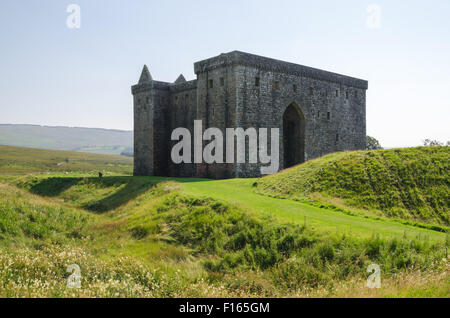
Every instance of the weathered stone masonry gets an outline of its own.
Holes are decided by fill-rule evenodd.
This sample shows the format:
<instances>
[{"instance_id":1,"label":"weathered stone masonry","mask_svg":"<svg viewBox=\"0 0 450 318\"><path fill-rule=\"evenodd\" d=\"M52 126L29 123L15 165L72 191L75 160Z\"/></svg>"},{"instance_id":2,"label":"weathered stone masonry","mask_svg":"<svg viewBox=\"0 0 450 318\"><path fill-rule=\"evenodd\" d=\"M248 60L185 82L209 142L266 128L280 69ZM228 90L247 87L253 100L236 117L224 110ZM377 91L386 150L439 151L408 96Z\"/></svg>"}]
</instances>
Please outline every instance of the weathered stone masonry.
<instances>
[{"instance_id":1,"label":"weathered stone masonry","mask_svg":"<svg viewBox=\"0 0 450 318\"><path fill-rule=\"evenodd\" d=\"M153 80L145 65L138 83L131 88L134 99L134 175L224 178L260 176L260 164L173 164L170 157L171 148L177 142L169 140L172 130L178 127L188 128L193 136L193 124L195 119L203 120L203 129L210 127L220 128L225 136L225 128L280 128L280 169L332 152L364 149L366 137L366 91L368 87L367 81L304 66L241 52L234 51L193 64L197 79L192 81L186 81L182 75L172 84Z\"/></svg>"}]
</instances>

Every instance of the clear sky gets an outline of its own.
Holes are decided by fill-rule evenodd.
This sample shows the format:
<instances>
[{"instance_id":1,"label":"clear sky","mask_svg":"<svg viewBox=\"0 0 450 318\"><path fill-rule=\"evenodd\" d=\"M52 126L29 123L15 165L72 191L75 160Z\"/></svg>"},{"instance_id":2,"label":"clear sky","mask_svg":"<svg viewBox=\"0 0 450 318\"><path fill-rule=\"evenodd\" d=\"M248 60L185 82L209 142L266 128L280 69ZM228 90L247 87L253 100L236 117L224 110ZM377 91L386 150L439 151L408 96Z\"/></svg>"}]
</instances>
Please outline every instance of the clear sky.
<instances>
[{"instance_id":1,"label":"clear sky","mask_svg":"<svg viewBox=\"0 0 450 318\"><path fill-rule=\"evenodd\" d=\"M384 147L419 145L425 137L446 141L450 138L450 0L420 1L405 0L387 1L344 0L340 1L206 0L183 1L119 0L1 0L0 8L0 123L23 123L128 129L132 129L132 100L130 86L138 81L143 64L147 64L154 79L173 82L181 72L188 79L194 79L193 62L225 52L238 50L332 71L369 80L369 89L367 95L367 133L379 139ZM67 7L71 3L80 5L81 28L68 28L66 21L68 16ZM372 19L375 11L367 12L370 4L376 4L380 10L380 19Z\"/></svg>"}]
</instances>

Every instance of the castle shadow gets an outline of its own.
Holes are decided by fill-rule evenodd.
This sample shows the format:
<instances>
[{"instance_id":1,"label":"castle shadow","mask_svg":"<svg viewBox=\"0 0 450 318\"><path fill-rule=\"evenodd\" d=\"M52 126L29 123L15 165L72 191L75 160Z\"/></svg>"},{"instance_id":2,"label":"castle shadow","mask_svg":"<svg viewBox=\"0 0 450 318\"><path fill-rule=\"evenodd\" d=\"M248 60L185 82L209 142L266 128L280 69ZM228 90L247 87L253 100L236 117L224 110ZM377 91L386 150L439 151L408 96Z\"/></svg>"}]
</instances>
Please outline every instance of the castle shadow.
<instances>
[{"instance_id":1,"label":"castle shadow","mask_svg":"<svg viewBox=\"0 0 450 318\"><path fill-rule=\"evenodd\" d=\"M170 180L181 183L192 183L203 182L207 182L216 181L220 179L208 179L204 178L186 177L173 177L167 180Z\"/></svg>"},{"instance_id":2,"label":"castle shadow","mask_svg":"<svg viewBox=\"0 0 450 318\"><path fill-rule=\"evenodd\" d=\"M61 193L75 185L83 179L81 178L66 178L53 177L47 178L42 180L38 183L31 186L29 190L32 193L40 196L51 197L55 197L61 194Z\"/></svg>"},{"instance_id":3,"label":"castle shadow","mask_svg":"<svg viewBox=\"0 0 450 318\"><path fill-rule=\"evenodd\" d=\"M104 213L115 209L127 203L156 185L161 182L169 180L169 178L135 177L126 176L113 176L100 178L96 177L76 178L63 178L53 177L42 180L30 188L30 192L41 196L50 197L55 197L74 186L83 184L92 185L96 188L120 188L106 197L102 197L97 200L93 200L80 207L95 213Z\"/></svg>"},{"instance_id":4,"label":"castle shadow","mask_svg":"<svg viewBox=\"0 0 450 318\"><path fill-rule=\"evenodd\" d=\"M83 208L95 213L104 213L115 209L125 204L134 199L148 190L154 187L163 180L148 178L122 177L104 177L107 185L111 181L113 186L120 186L125 185L112 194L97 201L93 201L83 206ZM120 180L107 180L110 178L120 178Z\"/></svg>"}]
</instances>

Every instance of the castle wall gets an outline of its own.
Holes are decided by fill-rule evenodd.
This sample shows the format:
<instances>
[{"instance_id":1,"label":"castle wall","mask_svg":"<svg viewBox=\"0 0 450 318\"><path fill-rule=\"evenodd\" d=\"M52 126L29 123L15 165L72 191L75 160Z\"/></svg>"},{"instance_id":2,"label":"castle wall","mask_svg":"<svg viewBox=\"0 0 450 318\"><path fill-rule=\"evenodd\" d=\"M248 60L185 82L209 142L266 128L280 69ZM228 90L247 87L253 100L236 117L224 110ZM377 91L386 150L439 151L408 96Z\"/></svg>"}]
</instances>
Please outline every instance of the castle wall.
<instances>
[{"instance_id":1,"label":"castle wall","mask_svg":"<svg viewBox=\"0 0 450 318\"><path fill-rule=\"evenodd\" d=\"M305 160L316 158L328 153L337 151L363 149L365 148L365 89L328 81L309 78L292 74L281 73L249 66L236 66L237 94L237 110L238 126L246 128L255 127L280 128L280 169L284 168L283 121L283 113L292 102L299 107L305 118ZM238 177L259 176L260 164L246 164L237 164L236 173ZM260 86L255 86L257 77Z\"/></svg>"},{"instance_id":2,"label":"castle wall","mask_svg":"<svg viewBox=\"0 0 450 318\"><path fill-rule=\"evenodd\" d=\"M170 152L172 148L178 141L171 141L171 132L178 127L188 128L191 133L191 143L193 146L193 125L197 110L197 80L195 80L170 86L170 92L168 114L169 121L168 142L169 146L168 155L168 167L169 171L168 175L171 176L187 177L195 175L195 165L191 163L174 164L170 158ZM193 149L190 155L193 161Z\"/></svg>"},{"instance_id":3,"label":"castle wall","mask_svg":"<svg viewBox=\"0 0 450 318\"><path fill-rule=\"evenodd\" d=\"M229 127L235 127L235 122L236 118L234 105L236 105L235 89L234 80L235 75L233 66L225 66L202 72L197 73L197 80L198 104L196 118L202 121L204 129L211 127L219 128L225 137L225 129ZM196 174L201 177L216 178L229 178L234 176L234 164L226 164L225 138L223 140L223 163L217 163L209 164L203 163L197 165ZM204 141L203 146L211 142L209 141Z\"/></svg>"}]
</instances>

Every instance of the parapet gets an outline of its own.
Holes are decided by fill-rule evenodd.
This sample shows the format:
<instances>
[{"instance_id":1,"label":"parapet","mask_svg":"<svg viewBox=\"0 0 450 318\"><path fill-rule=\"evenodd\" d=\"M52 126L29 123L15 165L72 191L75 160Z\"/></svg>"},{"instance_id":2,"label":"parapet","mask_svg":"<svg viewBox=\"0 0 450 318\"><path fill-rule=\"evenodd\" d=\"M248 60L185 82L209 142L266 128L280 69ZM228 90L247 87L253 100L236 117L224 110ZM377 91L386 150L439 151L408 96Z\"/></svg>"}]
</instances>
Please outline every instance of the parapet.
<instances>
[{"instance_id":1,"label":"parapet","mask_svg":"<svg viewBox=\"0 0 450 318\"><path fill-rule=\"evenodd\" d=\"M152 80L152 81L134 85L131 88L132 94L150 90L152 89L163 90L168 90L171 84L166 82L156 81Z\"/></svg>"},{"instance_id":2,"label":"parapet","mask_svg":"<svg viewBox=\"0 0 450 318\"><path fill-rule=\"evenodd\" d=\"M238 51L233 51L228 53L224 53L218 56L197 62L194 65L194 70L197 75L200 73L220 67L235 65L240 65L249 66L264 70L288 74L320 80L332 82L363 89L368 89L368 82L364 80L327 71L288 62Z\"/></svg>"},{"instance_id":3,"label":"parapet","mask_svg":"<svg viewBox=\"0 0 450 318\"><path fill-rule=\"evenodd\" d=\"M178 92L195 89L197 88L197 80L190 80L192 81L187 81L178 83L170 84L170 92Z\"/></svg>"}]
</instances>

